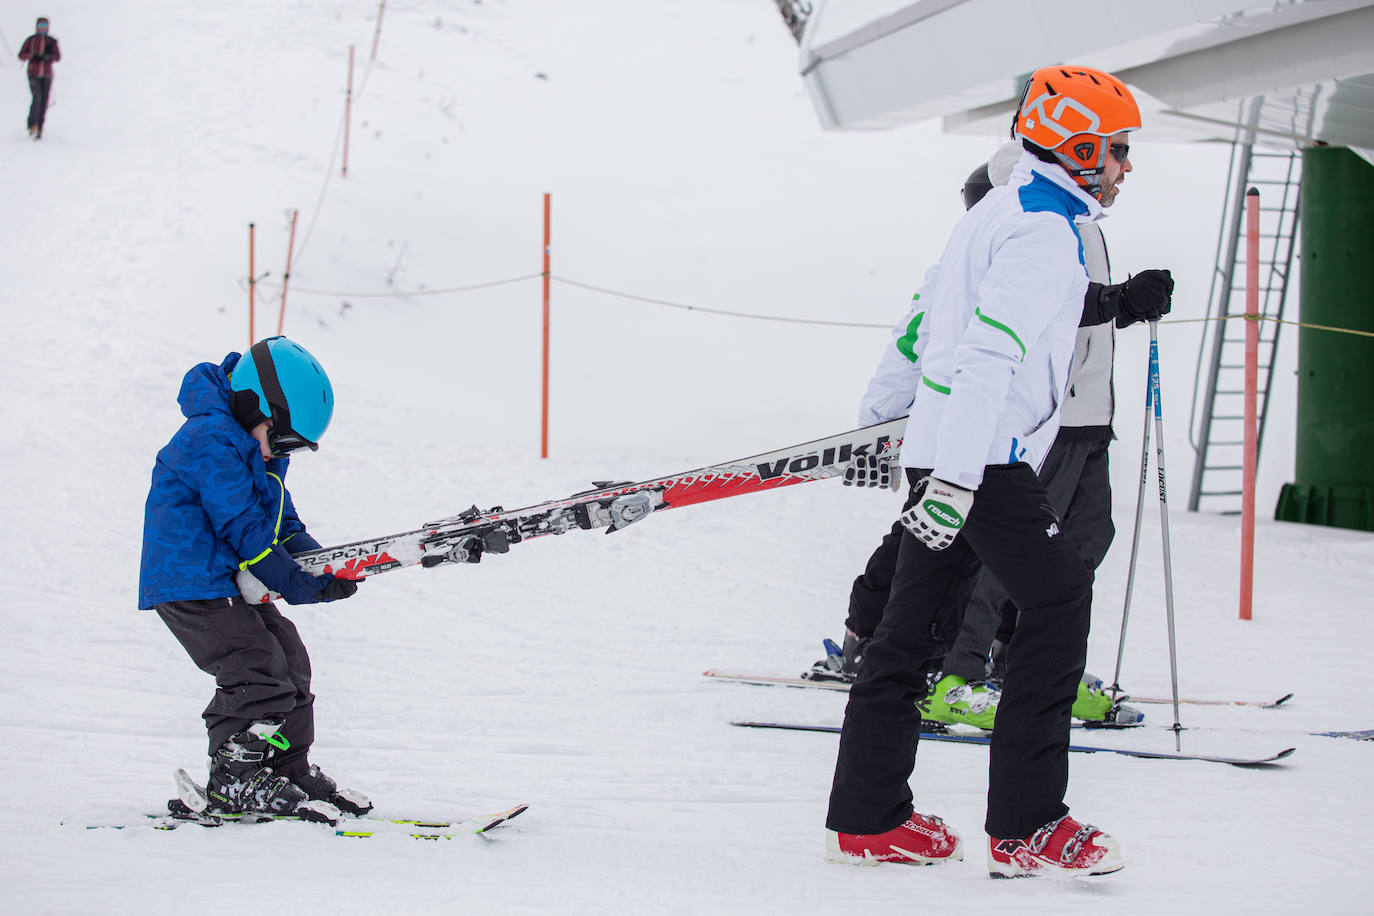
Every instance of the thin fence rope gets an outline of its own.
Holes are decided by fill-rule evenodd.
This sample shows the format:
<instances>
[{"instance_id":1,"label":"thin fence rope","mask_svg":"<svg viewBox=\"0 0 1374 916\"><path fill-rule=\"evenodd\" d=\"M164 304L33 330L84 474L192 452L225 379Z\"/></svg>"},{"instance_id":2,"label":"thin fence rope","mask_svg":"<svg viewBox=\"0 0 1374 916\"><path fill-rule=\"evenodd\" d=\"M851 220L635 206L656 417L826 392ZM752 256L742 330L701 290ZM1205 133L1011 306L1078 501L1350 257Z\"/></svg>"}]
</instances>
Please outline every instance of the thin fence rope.
<instances>
[{"instance_id":1,"label":"thin fence rope","mask_svg":"<svg viewBox=\"0 0 1374 916\"><path fill-rule=\"evenodd\" d=\"M807 325L877 329L892 329L893 323L852 322L792 317L714 308L650 297L587 283L551 274L550 279L562 284L618 298L679 310L729 317ZM292 291L304 295L330 296L353 299L380 298L401 299L459 294L519 283L543 277L543 271L519 276L459 286L430 289L384 291L349 291L294 287ZM1267 321L1303 328L1374 338L1374 332L1280 319L1258 315L1254 320ZM1169 318L1158 323L1163 326L1252 318L1244 313L1195 318ZM269 283L264 280L255 285L280 288L280 283Z\"/></svg>"},{"instance_id":2,"label":"thin fence rope","mask_svg":"<svg viewBox=\"0 0 1374 916\"><path fill-rule=\"evenodd\" d=\"M893 323L884 324L836 321L800 318L718 309L675 302L618 291L556 276L552 276L553 280L568 285L620 298L671 308L688 311L694 311L717 315L787 323L842 327L871 328L891 329Z\"/></svg>"},{"instance_id":3,"label":"thin fence rope","mask_svg":"<svg viewBox=\"0 0 1374 916\"><path fill-rule=\"evenodd\" d=\"M313 234L316 223L323 208L324 201L333 176L335 163L339 154L344 124L344 115L340 114L333 146L318 197L295 257L295 266L298 270Z\"/></svg>"},{"instance_id":4,"label":"thin fence rope","mask_svg":"<svg viewBox=\"0 0 1374 916\"><path fill-rule=\"evenodd\" d=\"M1274 321L1281 324L1286 324L1302 328L1321 330L1367 337L1374 338L1374 332L1343 328L1300 322L1269 318L1261 318L1260 320Z\"/></svg>"},{"instance_id":5,"label":"thin fence rope","mask_svg":"<svg viewBox=\"0 0 1374 916\"><path fill-rule=\"evenodd\" d=\"M614 290L556 276L550 276L554 281L611 296L666 307L723 316L822 326L890 329L892 324L850 322L810 319L726 310L675 302ZM522 282L543 277L542 271L525 275L462 286L404 291L365 292L292 287L294 293L355 299L370 298L387 298L402 299L414 297L458 294ZM271 284L260 280L258 286L266 285L279 288L281 284Z\"/></svg>"},{"instance_id":6,"label":"thin fence rope","mask_svg":"<svg viewBox=\"0 0 1374 916\"><path fill-rule=\"evenodd\" d=\"M1220 316L1212 316L1200 318L1180 319L1166 319L1159 322L1161 326L1188 323L1197 323L1238 319L1246 319L1264 322L1270 322L1303 328L1374 338L1374 332L1280 319L1264 315L1255 316L1248 314L1239 313Z\"/></svg>"},{"instance_id":7,"label":"thin fence rope","mask_svg":"<svg viewBox=\"0 0 1374 916\"><path fill-rule=\"evenodd\" d=\"M355 101L361 101L366 90L369 78L375 63L375 58L369 57L358 92L355 97Z\"/></svg>"},{"instance_id":8,"label":"thin fence rope","mask_svg":"<svg viewBox=\"0 0 1374 916\"><path fill-rule=\"evenodd\" d=\"M425 289L405 291L361 292L317 289L297 287L292 287L292 292L307 295L315 295L337 297L352 299L357 298L389 298L400 299L416 297L457 294L507 285L543 277L542 271L531 274L462 286L433 289Z\"/></svg>"}]
</instances>

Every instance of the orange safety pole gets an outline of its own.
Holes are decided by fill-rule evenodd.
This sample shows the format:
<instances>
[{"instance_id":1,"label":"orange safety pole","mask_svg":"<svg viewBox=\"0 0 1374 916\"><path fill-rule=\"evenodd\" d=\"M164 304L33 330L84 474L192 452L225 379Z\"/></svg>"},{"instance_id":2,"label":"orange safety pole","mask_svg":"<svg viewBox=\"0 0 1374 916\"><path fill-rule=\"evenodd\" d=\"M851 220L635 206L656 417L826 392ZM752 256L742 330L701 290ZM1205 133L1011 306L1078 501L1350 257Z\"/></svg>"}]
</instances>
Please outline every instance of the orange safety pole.
<instances>
[{"instance_id":1,"label":"orange safety pole","mask_svg":"<svg viewBox=\"0 0 1374 916\"><path fill-rule=\"evenodd\" d=\"M255 340L254 318L255 304L255 285L256 281L255 272L254 254L255 224L250 222L249 226L248 277L248 317L249 343L250 349Z\"/></svg>"},{"instance_id":2,"label":"orange safety pole","mask_svg":"<svg viewBox=\"0 0 1374 916\"><path fill-rule=\"evenodd\" d=\"M544 193L543 294L543 330L541 438L541 458L548 458L549 379L550 329L550 221L551 209L549 193Z\"/></svg>"},{"instance_id":3,"label":"orange safety pole","mask_svg":"<svg viewBox=\"0 0 1374 916\"><path fill-rule=\"evenodd\" d=\"M287 290L291 273L291 267L294 244L294 238L299 210L293 208L285 272L282 284L282 292L277 331L278 337L283 334L285 308L286 308Z\"/></svg>"},{"instance_id":4,"label":"orange safety pole","mask_svg":"<svg viewBox=\"0 0 1374 916\"><path fill-rule=\"evenodd\" d=\"M1252 187L1246 192L1246 294L1245 333L1243 463L1240 596L1239 616L1243 621L1252 619L1254 561L1255 495L1257 468L1257 400L1259 317L1258 311L1259 289L1259 191Z\"/></svg>"},{"instance_id":5,"label":"orange safety pole","mask_svg":"<svg viewBox=\"0 0 1374 916\"><path fill-rule=\"evenodd\" d=\"M354 64L354 46L350 46L346 98L346 105L343 144L342 167L341 177L347 177L349 138L351 114L351 104Z\"/></svg>"},{"instance_id":6,"label":"orange safety pole","mask_svg":"<svg viewBox=\"0 0 1374 916\"><path fill-rule=\"evenodd\" d=\"M374 40L371 51L370 61L375 62L382 23L382 20L386 4L385 0L381 0L376 27L374 34Z\"/></svg>"}]
</instances>

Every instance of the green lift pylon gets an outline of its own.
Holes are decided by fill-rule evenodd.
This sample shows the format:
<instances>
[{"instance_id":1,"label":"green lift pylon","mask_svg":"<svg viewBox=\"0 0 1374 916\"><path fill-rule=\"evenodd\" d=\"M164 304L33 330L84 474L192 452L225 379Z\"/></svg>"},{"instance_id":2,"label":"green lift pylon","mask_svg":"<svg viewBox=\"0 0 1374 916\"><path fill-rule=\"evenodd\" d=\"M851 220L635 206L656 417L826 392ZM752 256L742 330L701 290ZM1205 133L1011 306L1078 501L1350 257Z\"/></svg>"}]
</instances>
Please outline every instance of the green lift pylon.
<instances>
[{"instance_id":1,"label":"green lift pylon","mask_svg":"<svg viewBox=\"0 0 1374 916\"><path fill-rule=\"evenodd\" d=\"M1275 512L1279 520L1374 531L1374 338L1303 327L1299 329L1295 482L1283 486ZM1300 321L1305 323L1374 333L1374 166L1346 148L1311 148L1303 150L1300 228Z\"/></svg>"}]
</instances>

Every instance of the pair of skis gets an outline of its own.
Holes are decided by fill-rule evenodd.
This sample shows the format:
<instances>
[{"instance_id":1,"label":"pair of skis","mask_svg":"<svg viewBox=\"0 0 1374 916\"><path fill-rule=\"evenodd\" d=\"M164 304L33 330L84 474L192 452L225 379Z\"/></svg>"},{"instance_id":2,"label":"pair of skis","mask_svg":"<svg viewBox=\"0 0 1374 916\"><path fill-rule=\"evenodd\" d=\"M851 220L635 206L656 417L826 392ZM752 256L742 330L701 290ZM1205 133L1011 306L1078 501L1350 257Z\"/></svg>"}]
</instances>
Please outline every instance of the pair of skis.
<instances>
[{"instance_id":1,"label":"pair of skis","mask_svg":"<svg viewBox=\"0 0 1374 916\"><path fill-rule=\"evenodd\" d=\"M334 825L326 825L338 837L367 838L398 833L417 839L436 841L466 834L480 835L506 823L526 810L529 806L522 804L500 812L465 816L455 820L388 818L369 814L345 819ZM187 807L178 799L169 800L167 814L147 814L147 825L160 830L173 830L185 825L195 825L210 828L233 824L258 824L279 821L299 821L295 816L275 816L251 814L197 813Z\"/></svg>"},{"instance_id":2,"label":"pair of skis","mask_svg":"<svg viewBox=\"0 0 1374 916\"><path fill-rule=\"evenodd\" d=\"M1067 750L1076 753L1108 753L1142 758L1184 760L1224 763L1240 767L1253 767L1270 765L1287 758L1296 751L1291 747L1269 755L1253 756L1216 755L1182 752L1158 751L1136 748L1121 748L1106 746L1071 743ZM732 721L732 725L751 728L832 733L839 734L842 730L842 726L755 721ZM931 741L981 745L990 745L992 738L986 734L965 734L923 729L920 733L921 741Z\"/></svg>"},{"instance_id":3,"label":"pair of skis","mask_svg":"<svg viewBox=\"0 0 1374 916\"><path fill-rule=\"evenodd\" d=\"M708 668L703 676L761 686L776 686L819 689L847 692L851 687L850 682L797 677L773 676L730 672ZM1262 708L1277 708L1288 702L1295 694L1289 693L1271 701L1180 698L1180 704L1215 706L1246 706ZM1164 697L1140 696L1133 694L1122 694L1120 700L1143 704L1172 704L1172 698Z\"/></svg>"},{"instance_id":4,"label":"pair of skis","mask_svg":"<svg viewBox=\"0 0 1374 916\"><path fill-rule=\"evenodd\" d=\"M320 823L341 837L365 838L398 833L417 839L436 841L465 834L480 835L504 824L526 811L529 805L521 804L503 811L465 816L458 819L425 819L391 818L370 814L345 816L335 823ZM230 824L249 825L283 821L291 822L305 820L295 815L276 815L252 812L225 812L212 809L207 791L182 768L174 773L178 796L168 801L166 813L148 814L142 824L160 830L174 830L187 825L215 828ZM127 829L129 824L91 825L87 828Z\"/></svg>"},{"instance_id":5,"label":"pair of skis","mask_svg":"<svg viewBox=\"0 0 1374 916\"><path fill-rule=\"evenodd\" d=\"M1220 763L1241 767L1257 767L1275 764L1294 754L1295 748L1289 747L1273 753L1247 756L1166 751L1075 742L1069 745L1068 750L1075 753L1103 753L1153 759L1189 760ZM704 676L750 685L810 688L847 692L851 684L837 681L731 673L715 670L706 670ZM981 732L968 733L936 728L934 723L925 723L920 733L921 740L978 745L990 745L991 736ZM750 728L839 734L842 726L820 724L771 721L736 720L731 725ZM1191 702L1209 705L1242 705L1277 708L1291 699L1292 693L1271 702L1195 700ZM1172 699L1131 696L1132 701L1138 703L1173 703ZM1337 737L1360 737L1362 733L1332 733ZM1105 729L1118 731L1120 727L1100 726Z\"/></svg>"}]
</instances>

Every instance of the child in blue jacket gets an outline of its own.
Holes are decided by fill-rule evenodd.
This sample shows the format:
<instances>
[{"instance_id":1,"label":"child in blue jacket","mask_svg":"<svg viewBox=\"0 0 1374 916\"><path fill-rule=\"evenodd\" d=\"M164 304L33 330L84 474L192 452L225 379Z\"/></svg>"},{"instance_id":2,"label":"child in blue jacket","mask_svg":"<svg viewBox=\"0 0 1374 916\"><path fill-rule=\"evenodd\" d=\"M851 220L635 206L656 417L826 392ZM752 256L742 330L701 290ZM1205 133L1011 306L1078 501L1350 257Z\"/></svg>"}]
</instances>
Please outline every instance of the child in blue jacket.
<instances>
[{"instance_id":1,"label":"child in blue jacket","mask_svg":"<svg viewBox=\"0 0 1374 916\"><path fill-rule=\"evenodd\" d=\"M332 416L333 394L327 374L310 353L293 341L277 336L256 343L245 356L231 352L220 365L201 363L185 374L178 400L187 420L157 456L146 506L139 593L140 609L155 609L198 667L215 677L218 689L203 715L209 735L210 768L207 788L214 811L287 814L333 823L343 812L362 814L373 806L363 795L339 788L306 758L314 736L310 659L294 625L270 601L250 605L235 582L242 570L250 573L294 606L351 597L358 585L353 581L305 573L290 555L320 547L299 518L284 483L291 451L315 449Z\"/></svg>"}]
</instances>

